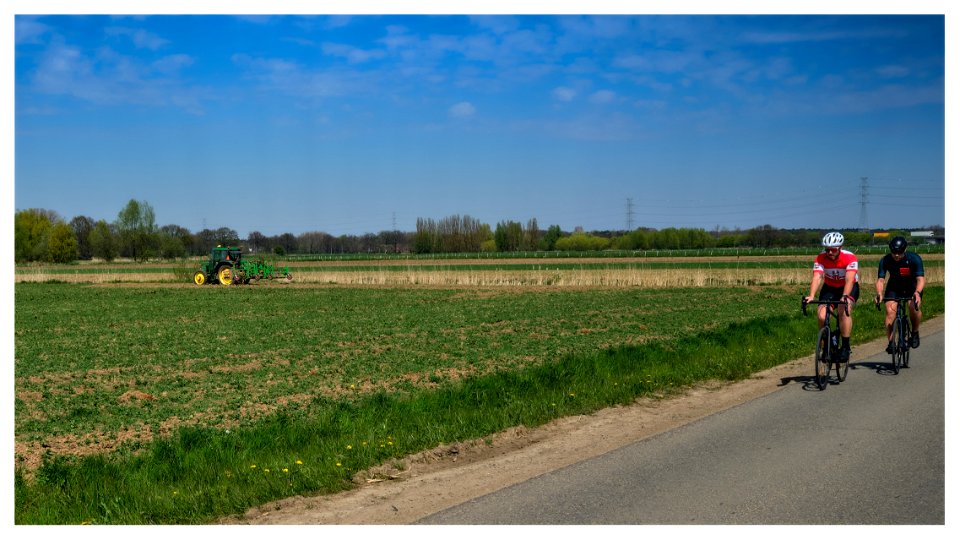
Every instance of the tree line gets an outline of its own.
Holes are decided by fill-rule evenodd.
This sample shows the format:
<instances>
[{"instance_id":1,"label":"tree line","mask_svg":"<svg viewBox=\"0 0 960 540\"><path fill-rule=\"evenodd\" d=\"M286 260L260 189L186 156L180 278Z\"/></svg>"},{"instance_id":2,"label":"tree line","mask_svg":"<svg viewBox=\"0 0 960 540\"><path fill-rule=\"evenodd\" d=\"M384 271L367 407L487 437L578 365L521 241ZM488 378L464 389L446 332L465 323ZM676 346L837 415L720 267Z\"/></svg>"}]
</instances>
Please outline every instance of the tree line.
<instances>
[{"instance_id":1,"label":"tree line","mask_svg":"<svg viewBox=\"0 0 960 540\"><path fill-rule=\"evenodd\" d=\"M542 230L534 217L525 223L509 220L499 222L493 227L467 215L453 215L439 219L417 218L415 232L383 231L376 234L334 236L324 232L314 231L296 235L289 233L271 236L253 230L242 240L235 230L225 227L194 232L177 225L157 226L153 208L148 202L131 199L112 222L78 215L67 222L51 209L29 209L15 212L15 263L38 261L60 263L96 259L108 261L124 258L140 261L207 255L216 245L238 245L251 252L281 255L296 254L409 253L425 254L534 251L577 251L728 248L772 248L818 246L824 231L808 229L781 229L765 225L746 230L707 230L692 228L638 229L631 231L584 231L580 228L565 233L557 224ZM867 245L875 240L870 232L844 231L848 245ZM929 228L942 235L942 226Z\"/></svg>"}]
</instances>

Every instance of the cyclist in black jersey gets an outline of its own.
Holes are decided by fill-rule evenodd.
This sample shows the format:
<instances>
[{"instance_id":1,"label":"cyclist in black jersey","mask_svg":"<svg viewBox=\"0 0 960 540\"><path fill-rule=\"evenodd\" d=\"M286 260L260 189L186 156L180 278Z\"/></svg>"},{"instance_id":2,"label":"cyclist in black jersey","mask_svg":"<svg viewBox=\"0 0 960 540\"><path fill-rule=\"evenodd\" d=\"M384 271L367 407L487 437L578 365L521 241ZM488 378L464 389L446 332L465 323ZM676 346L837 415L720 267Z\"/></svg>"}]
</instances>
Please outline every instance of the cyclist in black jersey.
<instances>
[{"instance_id":1,"label":"cyclist in black jersey","mask_svg":"<svg viewBox=\"0 0 960 540\"><path fill-rule=\"evenodd\" d=\"M889 242L890 253L881 258L876 285L876 299L877 305L884 299L886 306L886 327L888 338L887 354L891 353L893 349L892 328L896 312L896 302L890 299L898 297L912 297L913 301L909 303L909 315L912 327L910 345L913 349L919 346L919 331L921 320L920 307L925 280L922 259L918 254L906 251L908 243L904 237L898 235Z\"/></svg>"}]
</instances>

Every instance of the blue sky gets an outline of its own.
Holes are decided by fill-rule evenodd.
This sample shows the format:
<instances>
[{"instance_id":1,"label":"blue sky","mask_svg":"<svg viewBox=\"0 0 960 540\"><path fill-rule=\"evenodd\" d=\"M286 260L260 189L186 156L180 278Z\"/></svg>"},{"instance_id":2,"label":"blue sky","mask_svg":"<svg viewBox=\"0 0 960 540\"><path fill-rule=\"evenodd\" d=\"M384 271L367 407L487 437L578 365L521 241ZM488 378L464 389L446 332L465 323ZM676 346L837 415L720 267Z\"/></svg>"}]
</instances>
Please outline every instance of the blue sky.
<instances>
[{"instance_id":1,"label":"blue sky","mask_svg":"<svg viewBox=\"0 0 960 540\"><path fill-rule=\"evenodd\" d=\"M393 229L414 231L416 219L469 215L493 226L503 219L594 230L646 227L749 228L767 223L776 227L857 228L861 221L861 177L867 177L867 225L873 228L926 226L945 222L945 18L941 15L729 15L495 16L383 15L372 13L357 16L199 15L126 16L17 15L15 30L15 208L49 208L68 220L79 215L112 221L130 198L153 205L158 225L175 224L194 230L227 226L239 232L361 234Z\"/></svg>"}]
</instances>

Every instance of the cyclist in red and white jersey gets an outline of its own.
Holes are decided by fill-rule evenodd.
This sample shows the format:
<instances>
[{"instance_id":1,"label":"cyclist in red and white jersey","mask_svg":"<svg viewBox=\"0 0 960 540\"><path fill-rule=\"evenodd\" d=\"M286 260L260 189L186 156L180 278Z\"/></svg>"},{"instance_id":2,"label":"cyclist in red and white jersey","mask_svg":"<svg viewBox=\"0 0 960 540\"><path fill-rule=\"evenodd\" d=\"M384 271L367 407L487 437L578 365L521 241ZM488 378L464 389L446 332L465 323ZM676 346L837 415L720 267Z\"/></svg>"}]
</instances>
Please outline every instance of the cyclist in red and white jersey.
<instances>
[{"instance_id":1,"label":"cyclist in red and white jersey","mask_svg":"<svg viewBox=\"0 0 960 540\"><path fill-rule=\"evenodd\" d=\"M853 327L852 312L859 295L858 270L858 261L855 254L843 249L844 237L840 232L830 232L822 238L823 251L815 258L809 295L805 298L808 302L813 301L819 288L819 301L840 300L846 301L850 314L845 309L837 309L839 320L842 342L840 349L841 361L848 361L850 354L850 337ZM824 325L826 306L821 304L818 308L818 317L820 326Z\"/></svg>"}]
</instances>

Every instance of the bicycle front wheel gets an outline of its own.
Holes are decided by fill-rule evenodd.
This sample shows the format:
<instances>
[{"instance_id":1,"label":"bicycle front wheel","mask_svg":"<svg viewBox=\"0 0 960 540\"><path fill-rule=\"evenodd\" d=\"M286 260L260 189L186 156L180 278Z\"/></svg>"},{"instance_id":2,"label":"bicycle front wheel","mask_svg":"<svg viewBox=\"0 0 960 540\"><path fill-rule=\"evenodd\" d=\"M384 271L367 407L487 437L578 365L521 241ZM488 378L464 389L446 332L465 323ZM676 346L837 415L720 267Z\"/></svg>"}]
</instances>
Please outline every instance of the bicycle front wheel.
<instances>
[{"instance_id":1,"label":"bicycle front wheel","mask_svg":"<svg viewBox=\"0 0 960 540\"><path fill-rule=\"evenodd\" d=\"M895 341L894 345L894 349L891 355L891 362L893 373L898 375L903 352L904 338L901 319L897 318L893 322L893 336Z\"/></svg>"},{"instance_id":2,"label":"bicycle front wheel","mask_svg":"<svg viewBox=\"0 0 960 540\"><path fill-rule=\"evenodd\" d=\"M911 347L909 343L909 340L911 332L911 328L909 322L905 322L903 326L904 334L904 344L902 360L902 367L905 368L909 367L909 363L910 351Z\"/></svg>"},{"instance_id":3,"label":"bicycle front wheel","mask_svg":"<svg viewBox=\"0 0 960 540\"><path fill-rule=\"evenodd\" d=\"M815 364L815 374L814 379L817 386L821 391L825 389L827 385L830 369L830 359L831 355L830 346L830 329L826 326L821 328L817 339L815 356L814 360Z\"/></svg>"},{"instance_id":4,"label":"bicycle front wheel","mask_svg":"<svg viewBox=\"0 0 960 540\"><path fill-rule=\"evenodd\" d=\"M845 381L849 368L849 359L845 362L836 362L836 371L838 379L841 382Z\"/></svg>"}]
</instances>

